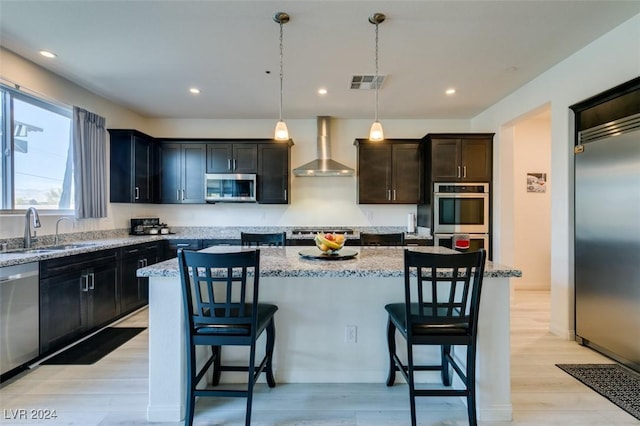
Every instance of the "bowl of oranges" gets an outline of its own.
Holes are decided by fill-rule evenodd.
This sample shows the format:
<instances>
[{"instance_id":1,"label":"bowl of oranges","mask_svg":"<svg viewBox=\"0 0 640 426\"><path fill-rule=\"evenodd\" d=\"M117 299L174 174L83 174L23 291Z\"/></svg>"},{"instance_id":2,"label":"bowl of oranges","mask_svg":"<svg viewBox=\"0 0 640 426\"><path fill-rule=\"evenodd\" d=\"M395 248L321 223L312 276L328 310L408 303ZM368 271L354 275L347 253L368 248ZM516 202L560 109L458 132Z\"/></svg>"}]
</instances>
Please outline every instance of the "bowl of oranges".
<instances>
[{"instance_id":1,"label":"bowl of oranges","mask_svg":"<svg viewBox=\"0 0 640 426\"><path fill-rule=\"evenodd\" d=\"M344 234L330 233L318 233L314 238L317 248L321 251L326 254L330 254L337 253L344 245L346 239Z\"/></svg>"}]
</instances>

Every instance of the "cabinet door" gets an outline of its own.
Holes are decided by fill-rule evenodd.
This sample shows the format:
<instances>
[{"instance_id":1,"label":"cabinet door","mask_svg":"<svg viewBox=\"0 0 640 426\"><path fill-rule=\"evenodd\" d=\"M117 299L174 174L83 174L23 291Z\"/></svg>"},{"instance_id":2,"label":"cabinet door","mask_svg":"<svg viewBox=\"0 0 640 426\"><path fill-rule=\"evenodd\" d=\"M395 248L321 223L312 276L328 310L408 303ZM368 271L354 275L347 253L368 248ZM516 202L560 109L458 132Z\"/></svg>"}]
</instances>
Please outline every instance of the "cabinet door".
<instances>
[{"instance_id":1,"label":"cabinet door","mask_svg":"<svg viewBox=\"0 0 640 426\"><path fill-rule=\"evenodd\" d=\"M109 129L110 137L110 202L149 203L157 202L159 197L159 152L157 143L154 139L135 130L129 130Z\"/></svg>"},{"instance_id":2,"label":"cabinet door","mask_svg":"<svg viewBox=\"0 0 640 426\"><path fill-rule=\"evenodd\" d=\"M257 173L258 154L257 153L257 144L234 144L233 148L232 169L233 173Z\"/></svg>"},{"instance_id":3,"label":"cabinet door","mask_svg":"<svg viewBox=\"0 0 640 426\"><path fill-rule=\"evenodd\" d=\"M422 176L423 170L421 150L419 142L414 144L404 144L392 145L392 163L391 167L392 173L392 185L393 189L392 196L392 202L402 204L419 204L422 198Z\"/></svg>"},{"instance_id":4,"label":"cabinet door","mask_svg":"<svg viewBox=\"0 0 640 426\"><path fill-rule=\"evenodd\" d=\"M181 143L162 144L162 203L170 204L193 203L204 203L204 181L206 154L206 144Z\"/></svg>"},{"instance_id":5,"label":"cabinet door","mask_svg":"<svg viewBox=\"0 0 640 426\"><path fill-rule=\"evenodd\" d=\"M163 144L161 148L162 155L161 194L161 203L166 204L171 204L180 203L181 199L181 152L179 144Z\"/></svg>"},{"instance_id":6,"label":"cabinet door","mask_svg":"<svg viewBox=\"0 0 640 426\"><path fill-rule=\"evenodd\" d=\"M461 153L462 176L462 180L471 182L482 181L491 181L492 177L492 141L488 140L462 140Z\"/></svg>"},{"instance_id":7,"label":"cabinet door","mask_svg":"<svg viewBox=\"0 0 640 426\"><path fill-rule=\"evenodd\" d=\"M206 164L206 144L184 144L182 147L181 163L182 203L205 203L204 194L205 190L204 183L204 179Z\"/></svg>"},{"instance_id":8,"label":"cabinet door","mask_svg":"<svg viewBox=\"0 0 640 426\"><path fill-rule=\"evenodd\" d=\"M462 175L462 171L460 163L461 154L460 139L431 139L432 162L431 167L433 181L458 181Z\"/></svg>"},{"instance_id":9,"label":"cabinet door","mask_svg":"<svg viewBox=\"0 0 640 426\"><path fill-rule=\"evenodd\" d=\"M83 333L86 327L88 314L87 309L87 291L84 291L84 283L82 271L78 270L72 270L65 273L46 278L40 280L40 341L41 353L45 353L59 349L72 341Z\"/></svg>"},{"instance_id":10,"label":"cabinet door","mask_svg":"<svg viewBox=\"0 0 640 426\"><path fill-rule=\"evenodd\" d=\"M233 144L227 143L207 143L206 168L206 173L227 173L231 172L233 152Z\"/></svg>"},{"instance_id":11,"label":"cabinet door","mask_svg":"<svg viewBox=\"0 0 640 426\"><path fill-rule=\"evenodd\" d=\"M134 203L150 203L154 201L153 196L153 177L154 173L153 162L152 142L147 139L137 136L133 136L134 158Z\"/></svg>"},{"instance_id":12,"label":"cabinet door","mask_svg":"<svg viewBox=\"0 0 640 426\"><path fill-rule=\"evenodd\" d=\"M391 147L387 144L360 144L358 147L358 204L365 204L389 203L391 197L390 193L391 189L390 179L391 175Z\"/></svg>"},{"instance_id":13,"label":"cabinet door","mask_svg":"<svg viewBox=\"0 0 640 426\"><path fill-rule=\"evenodd\" d=\"M106 324L113 320L119 314L119 306L117 288L118 279L117 274L118 272L115 255L114 255L111 261L89 269L86 272L88 282L89 306L89 328L96 328Z\"/></svg>"},{"instance_id":14,"label":"cabinet door","mask_svg":"<svg viewBox=\"0 0 640 426\"><path fill-rule=\"evenodd\" d=\"M259 145L259 167L257 179L258 190L257 195L258 202L264 204L287 204L289 201L289 184L290 180L289 167L290 149L288 145L272 144Z\"/></svg>"},{"instance_id":15,"label":"cabinet door","mask_svg":"<svg viewBox=\"0 0 640 426\"><path fill-rule=\"evenodd\" d=\"M121 272L120 303L121 314L125 314L134 310L148 303L148 278L136 277L137 269L159 262L159 245L154 243L123 248L121 252L121 260L120 264Z\"/></svg>"}]
</instances>

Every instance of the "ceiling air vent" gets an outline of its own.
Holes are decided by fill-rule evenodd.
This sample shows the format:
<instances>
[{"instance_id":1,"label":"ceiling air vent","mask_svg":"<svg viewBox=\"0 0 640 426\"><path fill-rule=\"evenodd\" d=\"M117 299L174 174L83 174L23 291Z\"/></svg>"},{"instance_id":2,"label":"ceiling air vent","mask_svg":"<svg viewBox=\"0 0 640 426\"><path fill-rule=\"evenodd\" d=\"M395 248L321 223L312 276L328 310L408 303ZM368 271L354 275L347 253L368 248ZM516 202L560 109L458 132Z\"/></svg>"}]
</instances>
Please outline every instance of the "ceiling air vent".
<instances>
[{"instance_id":1,"label":"ceiling air vent","mask_svg":"<svg viewBox=\"0 0 640 426\"><path fill-rule=\"evenodd\" d=\"M377 77L374 75L355 75L351 77L350 87L351 89L360 90L376 90L376 83L378 89L381 89L385 80L386 76L384 75L378 75Z\"/></svg>"}]
</instances>

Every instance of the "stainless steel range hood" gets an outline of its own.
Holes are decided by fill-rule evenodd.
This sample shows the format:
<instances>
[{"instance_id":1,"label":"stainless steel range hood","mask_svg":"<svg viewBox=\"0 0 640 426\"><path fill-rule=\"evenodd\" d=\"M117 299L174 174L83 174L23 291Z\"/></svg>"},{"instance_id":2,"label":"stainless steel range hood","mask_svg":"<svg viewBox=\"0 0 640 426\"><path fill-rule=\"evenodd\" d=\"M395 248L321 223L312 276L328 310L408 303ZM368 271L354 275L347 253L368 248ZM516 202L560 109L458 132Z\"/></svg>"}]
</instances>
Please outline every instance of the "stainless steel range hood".
<instances>
[{"instance_id":1,"label":"stainless steel range hood","mask_svg":"<svg viewBox=\"0 0 640 426\"><path fill-rule=\"evenodd\" d=\"M331 159L331 149L330 126L331 117L327 116L319 116L317 119L317 159L292 170L295 176L304 177L318 177L353 176L355 170Z\"/></svg>"}]
</instances>

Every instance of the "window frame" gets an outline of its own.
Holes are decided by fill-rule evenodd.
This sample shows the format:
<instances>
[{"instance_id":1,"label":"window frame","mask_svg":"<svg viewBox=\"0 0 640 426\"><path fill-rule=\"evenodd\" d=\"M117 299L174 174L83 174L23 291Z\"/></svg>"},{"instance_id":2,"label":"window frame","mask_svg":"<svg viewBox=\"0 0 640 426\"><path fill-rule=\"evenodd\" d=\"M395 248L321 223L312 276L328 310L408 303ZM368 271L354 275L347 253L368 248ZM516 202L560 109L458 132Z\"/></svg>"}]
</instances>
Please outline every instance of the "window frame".
<instances>
[{"instance_id":1,"label":"window frame","mask_svg":"<svg viewBox=\"0 0 640 426\"><path fill-rule=\"evenodd\" d=\"M27 209L15 209L15 165L14 161L15 155L14 98L47 111L67 117L73 124L73 111L72 107L52 101L27 93L18 85L14 88L0 82L1 102L0 101L1 115L0 125L3 130L0 136L0 153L2 153L0 173L0 215L9 214L24 213ZM75 209L39 209L40 214L75 214ZM70 137L73 128L70 127Z\"/></svg>"}]
</instances>

